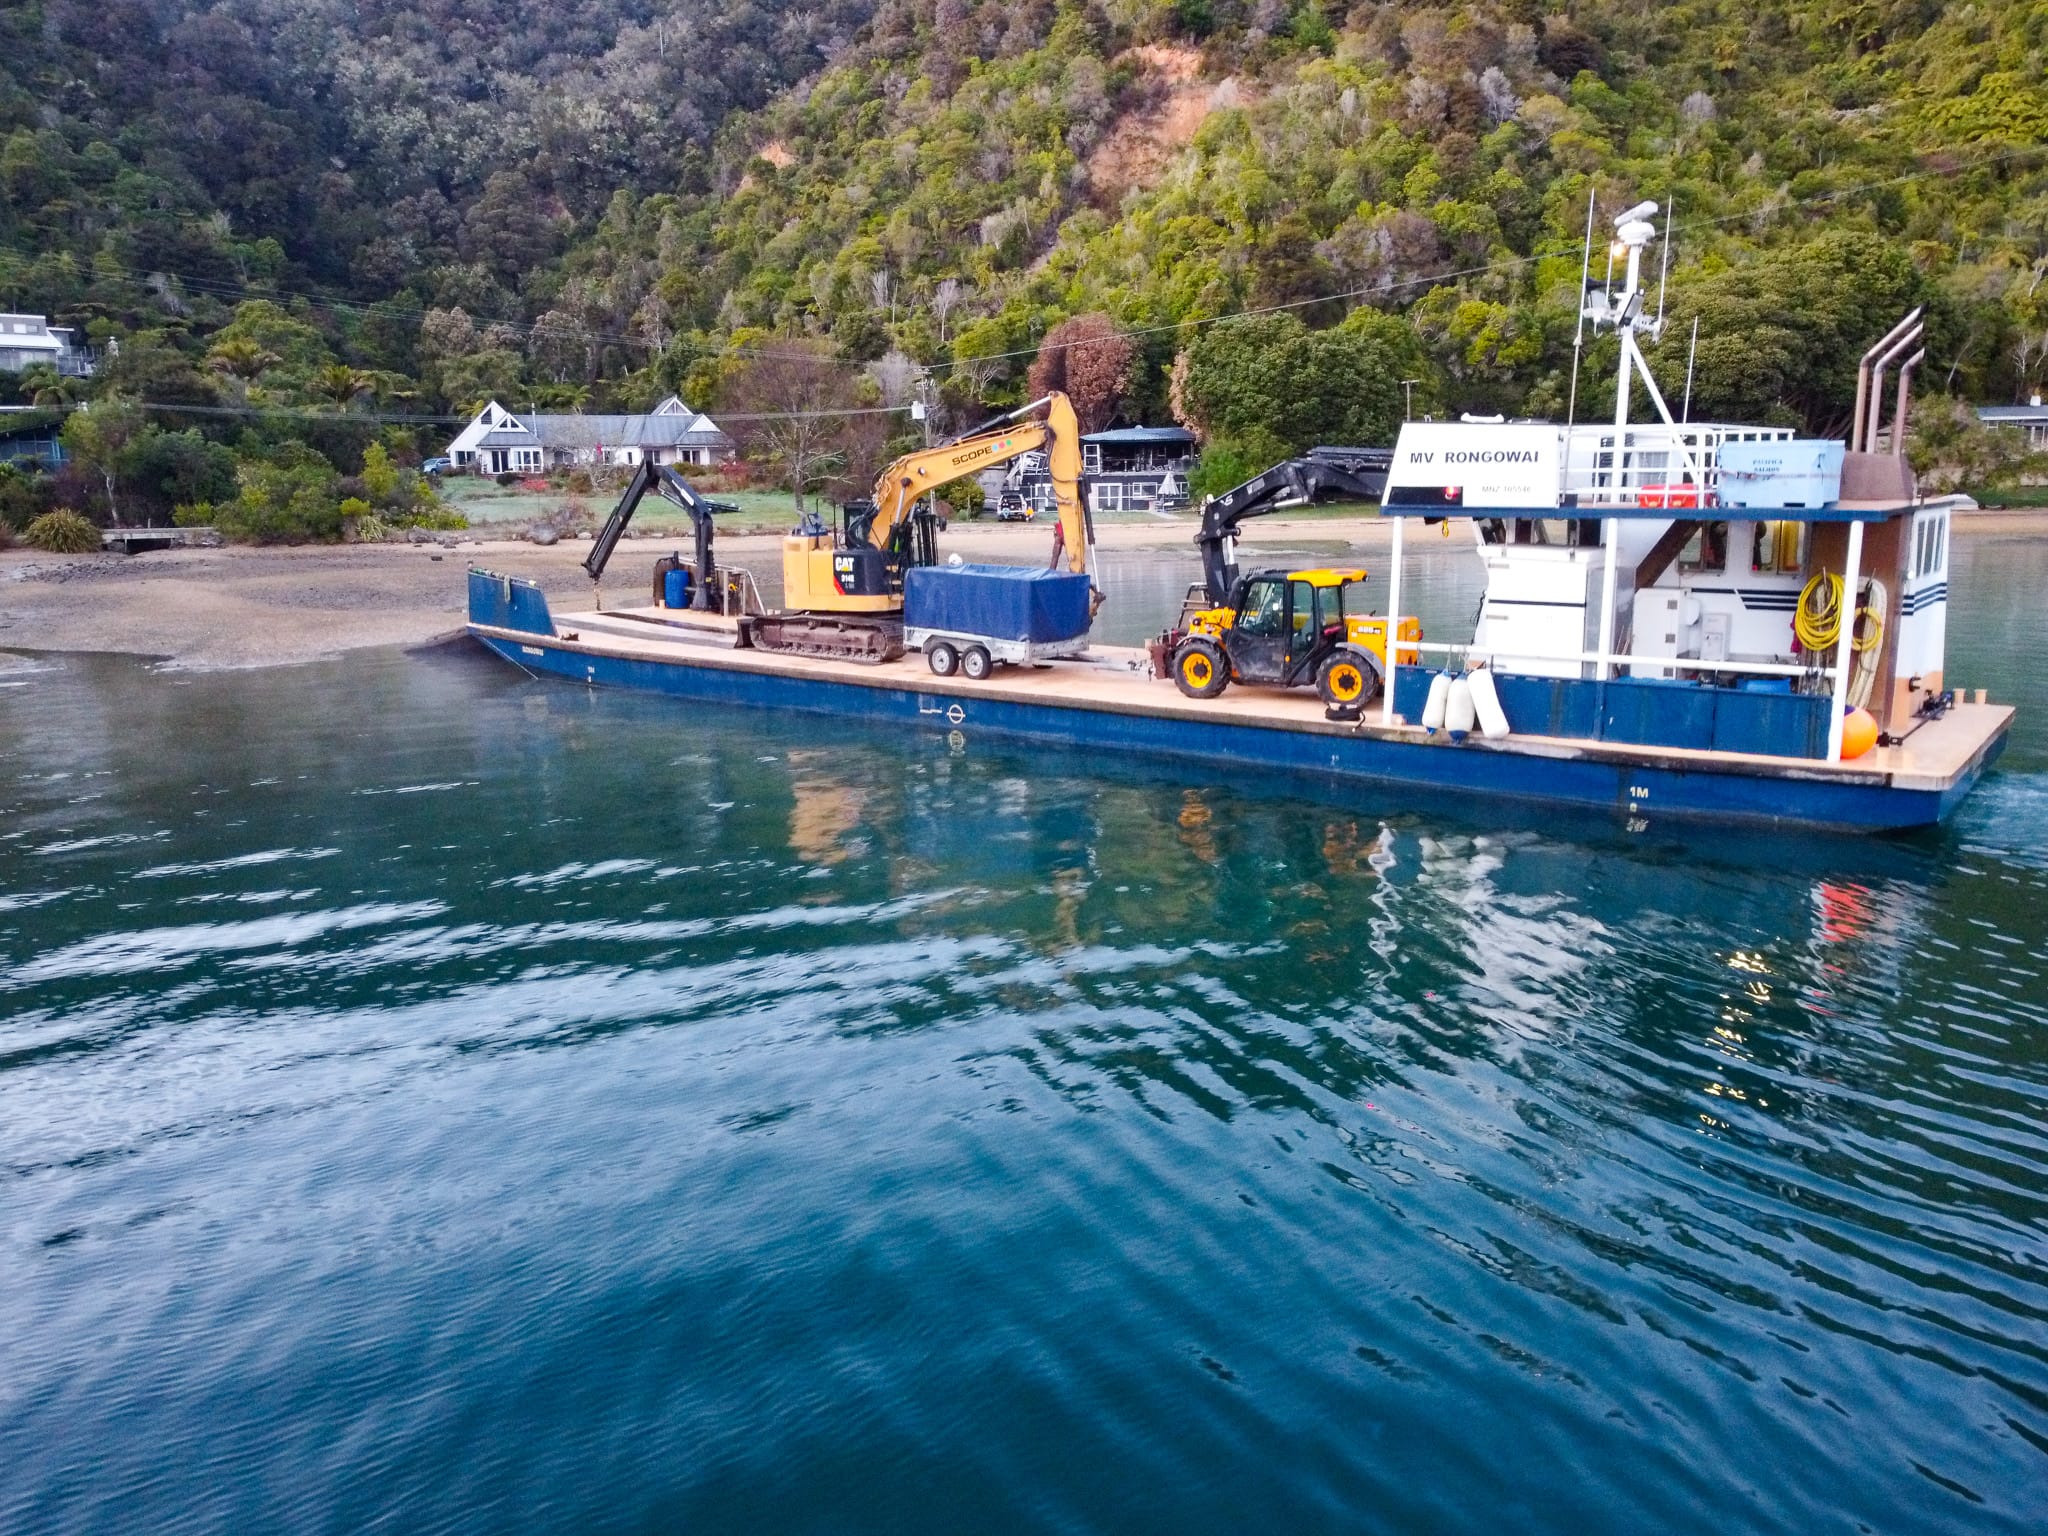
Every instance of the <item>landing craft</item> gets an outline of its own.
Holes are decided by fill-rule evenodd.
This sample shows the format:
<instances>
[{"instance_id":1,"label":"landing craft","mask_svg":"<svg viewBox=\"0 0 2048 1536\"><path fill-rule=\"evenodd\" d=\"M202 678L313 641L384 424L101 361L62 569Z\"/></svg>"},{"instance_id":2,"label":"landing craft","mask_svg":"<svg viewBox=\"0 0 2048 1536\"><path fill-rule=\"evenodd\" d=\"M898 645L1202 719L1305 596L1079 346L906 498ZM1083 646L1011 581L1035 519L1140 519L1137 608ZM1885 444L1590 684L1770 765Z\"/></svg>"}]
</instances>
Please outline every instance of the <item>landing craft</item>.
<instances>
[{"instance_id":1,"label":"landing craft","mask_svg":"<svg viewBox=\"0 0 2048 1536\"><path fill-rule=\"evenodd\" d=\"M2014 711L1959 691L1944 673L1951 499L1921 497L1902 454L1911 374L1922 355L1917 310L1865 355L1849 442L1800 441L1787 429L1675 419L1649 373L1638 342L1663 324L1645 315L1640 256L1655 235L1649 203L1616 221L1628 262L1621 286L1585 283L1580 328L1616 333L1621 352L1611 424L1472 421L1406 425L1394 450L1334 449L1277 467L1209 505L1198 538L1206 577L1189 599L1222 608L1261 580L1256 678L1208 635L1220 681L1269 684L1183 699L1162 676L1169 653L1094 648L998 677L988 645L975 664L931 671L869 650L869 664L741 646L771 615L730 572L720 591L742 594L741 613L681 612L669 605L554 620L537 585L471 572L470 632L532 673L758 707L862 715L940 732L952 751L985 734L1313 779L1324 794L1451 793L1484 810L1504 799L1603 810L1635 828L1666 818L1874 830L1930 825L1950 813L2004 748ZM1387 601L1362 633L1344 599L1357 571L1239 573L1234 555L1237 519L1325 494L1374 495L1393 536ZM1488 583L1471 639L1426 638L1401 603L1407 525L1465 519ZM794 553L880 565L881 621L917 626L893 567L942 576L928 545L877 538L872 518L792 534ZM1093 573L1077 454L1062 507L1069 567ZM1341 650L1352 670L1321 699L1294 687ZM895 529L925 482L901 474L889 489ZM1887 453L1877 450L1888 372L1899 376ZM1640 383L1659 420L1631 423L1630 401ZM1022 624L1044 607L1025 589L1010 606ZM997 423L1016 440L1049 425Z\"/></svg>"}]
</instances>

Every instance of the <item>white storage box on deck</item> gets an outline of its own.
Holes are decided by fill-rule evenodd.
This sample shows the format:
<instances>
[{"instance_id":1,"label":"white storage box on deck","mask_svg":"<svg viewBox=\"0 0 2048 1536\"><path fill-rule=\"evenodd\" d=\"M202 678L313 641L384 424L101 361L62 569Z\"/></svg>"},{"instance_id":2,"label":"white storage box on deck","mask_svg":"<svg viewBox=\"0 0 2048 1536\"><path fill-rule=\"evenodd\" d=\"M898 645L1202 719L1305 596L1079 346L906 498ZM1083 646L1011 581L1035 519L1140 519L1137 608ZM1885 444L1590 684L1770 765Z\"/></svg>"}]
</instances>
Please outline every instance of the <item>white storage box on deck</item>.
<instances>
[{"instance_id":1,"label":"white storage box on deck","mask_svg":"<svg viewBox=\"0 0 2048 1536\"><path fill-rule=\"evenodd\" d=\"M1720 505L1733 508L1817 508L1839 500L1845 449L1841 440L1724 441L1718 452L1718 488Z\"/></svg>"}]
</instances>

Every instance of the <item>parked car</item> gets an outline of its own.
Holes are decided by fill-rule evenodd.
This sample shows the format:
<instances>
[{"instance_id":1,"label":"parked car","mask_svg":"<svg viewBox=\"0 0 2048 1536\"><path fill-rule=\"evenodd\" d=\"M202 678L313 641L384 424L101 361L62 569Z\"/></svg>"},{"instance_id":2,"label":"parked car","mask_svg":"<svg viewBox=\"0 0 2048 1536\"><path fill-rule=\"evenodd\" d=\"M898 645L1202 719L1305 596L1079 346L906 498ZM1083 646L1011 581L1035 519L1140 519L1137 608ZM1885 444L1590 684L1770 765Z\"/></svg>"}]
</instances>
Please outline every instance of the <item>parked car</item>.
<instances>
[{"instance_id":1,"label":"parked car","mask_svg":"<svg viewBox=\"0 0 2048 1536\"><path fill-rule=\"evenodd\" d=\"M453 468L452 460L444 456L436 456L425 460L420 467L421 473L436 476L446 473Z\"/></svg>"},{"instance_id":2,"label":"parked car","mask_svg":"<svg viewBox=\"0 0 2048 1536\"><path fill-rule=\"evenodd\" d=\"M1015 521L1032 520L1036 510L1018 492L1004 492L999 497L996 512L997 521Z\"/></svg>"}]
</instances>

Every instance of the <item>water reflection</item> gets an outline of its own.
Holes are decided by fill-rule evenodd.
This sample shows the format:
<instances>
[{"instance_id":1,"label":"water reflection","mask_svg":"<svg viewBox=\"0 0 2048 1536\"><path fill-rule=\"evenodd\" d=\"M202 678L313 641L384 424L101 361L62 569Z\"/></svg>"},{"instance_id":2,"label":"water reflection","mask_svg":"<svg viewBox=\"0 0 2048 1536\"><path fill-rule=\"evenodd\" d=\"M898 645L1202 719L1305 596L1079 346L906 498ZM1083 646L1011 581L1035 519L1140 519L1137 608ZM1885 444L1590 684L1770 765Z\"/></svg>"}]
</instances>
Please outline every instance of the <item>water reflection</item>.
<instances>
[{"instance_id":1,"label":"water reflection","mask_svg":"<svg viewBox=\"0 0 2048 1536\"><path fill-rule=\"evenodd\" d=\"M1738 1502L1725 1524L1952 1529L1960 1516L2019 1529L2037 1508L2048 1426L2041 974L2048 914L2039 867L1989 851L1984 828L1887 843L1660 830L1490 814L968 742L590 694L450 656L193 681L175 692L116 664L76 663L0 702L7 828L0 850L0 1084L9 1337L32 1340L0 1396L0 1510L48 1527L105 1524L116 1489L136 1522L363 1523L399 1512L483 1527L508 1496L555 1524L888 1525L889 1488L931 1481L926 1517L1036 1528L1050 1508L1095 1525L1134 1472L1162 1493L1138 1524L1241 1528L1377 1509L1389 1525L1671 1526ZM225 1432L249 1447L239 1471L195 1454ZM97 1446L84 1477L63 1446Z\"/></svg>"}]
</instances>

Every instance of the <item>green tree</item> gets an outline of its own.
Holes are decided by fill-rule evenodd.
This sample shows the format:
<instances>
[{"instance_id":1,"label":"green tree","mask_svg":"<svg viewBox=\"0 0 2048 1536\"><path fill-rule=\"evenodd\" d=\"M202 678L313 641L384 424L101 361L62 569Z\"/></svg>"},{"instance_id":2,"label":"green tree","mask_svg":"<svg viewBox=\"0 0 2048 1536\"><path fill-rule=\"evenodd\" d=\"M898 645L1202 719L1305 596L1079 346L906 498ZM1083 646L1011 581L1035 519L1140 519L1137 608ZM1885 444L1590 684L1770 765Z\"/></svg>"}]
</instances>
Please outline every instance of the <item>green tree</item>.
<instances>
[{"instance_id":1,"label":"green tree","mask_svg":"<svg viewBox=\"0 0 2048 1536\"><path fill-rule=\"evenodd\" d=\"M207 354L207 365L215 372L236 380L243 395L267 371L280 363L283 359L246 334L217 341Z\"/></svg>"},{"instance_id":2,"label":"green tree","mask_svg":"<svg viewBox=\"0 0 2048 1536\"><path fill-rule=\"evenodd\" d=\"M381 505L389 504L397 492L400 482L400 471L393 463L389 453L382 443L372 442L365 449L359 477L374 503Z\"/></svg>"},{"instance_id":3,"label":"green tree","mask_svg":"<svg viewBox=\"0 0 2048 1536\"><path fill-rule=\"evenodd\" d=\"M59 437L67 453L85 469L99 476L106 495L109 519L117 527L121 522L116 493L118 480L127 468L130 449L150 428L142 413L133 405L117 397L108 397L72 412Z\"/></svg>"},{"instance_id":4,"label":"green tree","mask_svg":"<svg viewBox=\"0 0 2048 1536\"><path fill-rule=\"evenodd\" d=\"M1836 231L1675 287L1670 334L1687 336L1695 316L1701 321L1693 387L1694 415L1710 420L1792 420L1819 434L1839 434L1849 426L1860 355L1913 306L1936 298L1904 247L1877 235L1853 231ZM1938 309L1930 318L1930 342L1940 345L1947 312Z\"/></svg>"},{"instance_id":5,"label":"green tree","mask_svg":"<svg viewBox=\"0 0 2048 1536\"><path fill-rule=\"evenodd\" d=\"M308 385L308 392L316 398L345 410L373 389L375 381L370 374L340 363L322 366L314 373Z\"/></svg>"},{"instance_id":6,"label":"green tree","mask_svg":"<svg viewBox=\"0 0 2048 1536\"><path fill-rule=\"evenodd\" d=\"M1300 452L1319 443L1390 443L1401 419L1401 357L1379 337L1356 330L1311 331L1290 313L1228 320L1202 332L1190 348L1180 396L1186 422L1208 438L1251 444L1269 438L1287 452Z\"/></svg>"}]
</instances>

